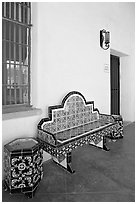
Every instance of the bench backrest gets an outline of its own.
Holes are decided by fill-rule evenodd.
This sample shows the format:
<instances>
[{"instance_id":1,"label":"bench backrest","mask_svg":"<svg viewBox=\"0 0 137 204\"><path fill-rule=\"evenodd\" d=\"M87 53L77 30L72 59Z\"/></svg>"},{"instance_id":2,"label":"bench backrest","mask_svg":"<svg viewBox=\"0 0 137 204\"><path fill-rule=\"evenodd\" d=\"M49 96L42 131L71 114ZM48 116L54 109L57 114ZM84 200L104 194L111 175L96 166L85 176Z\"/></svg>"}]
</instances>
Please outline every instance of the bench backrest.
<instances>
[{"instance_id":1,"label":"bench backrest","mask_svg":"<svg viewBox=\"0 0 137 204\"><path fill-rule=\"evenodd\" d=\"M41 126L41 128L45 130L54 134L55 133L59 132L78 126L83 125L90 122L95 121L99 119L99 113L98 109L94 109L94 102L86 102L85 98L84 97L81 93L74 91L66 95L62 101L62 104L60 105L54 106L50 106L49 109L49 118L42 119L42 122L40 122Z\"/></svg>"}]
</instances>

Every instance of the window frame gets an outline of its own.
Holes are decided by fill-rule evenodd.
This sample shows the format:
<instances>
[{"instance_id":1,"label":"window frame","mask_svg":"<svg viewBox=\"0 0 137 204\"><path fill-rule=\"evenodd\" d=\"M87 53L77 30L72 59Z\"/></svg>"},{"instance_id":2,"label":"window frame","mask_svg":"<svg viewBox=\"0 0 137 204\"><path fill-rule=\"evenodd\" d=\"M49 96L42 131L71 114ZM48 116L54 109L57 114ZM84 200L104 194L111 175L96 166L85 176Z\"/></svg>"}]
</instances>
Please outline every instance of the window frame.
<instances>
[{"instance_id":1,"label":"window frame","mask_svg":"<svg viewBox=\"0 0 137 204\"><path fill-rule=\"evenodd\" d=\"M27 67L28 69L27 84L28 90L27 103L12 104L4 105L2 103L2 113L9 113L23 111L27 111L32 108L31 101L31 26L32 28L31 19L31 2L26 2L29 3L29 13L27 17L28 19L28 23L25 24L24 22L19 22L19 18L18 21L16 18L16 20L9 18L3 16L5 15L2 15L2 22L4 21L11 22L11 24L14 23L14 25L18 25L29 28L28 29L28 34L27 38L28 42L28 46L26 46L28 49L27 58L28 56L28 63ZM8 64L7 62L3 62L2 60L2 70L4 69L3 66L4 63ZM21 6L21 3L25 3L23 2L13 2L15 3L20 3ZM14 41L15 45L17 45L17 41ZM6 7L6 4L8 2L1 2L4 3ZM3 85L3 83L2 82L2 86L9 86L7 85ZM2 47L2 52L4 52L3 49ZM16 61L17 58L13 59ZM11 6L11 4L12 2L9 2ZM2 4L2 8L4 8L3 6ZM7 101L7 97L6 95L6 99ZM2 41L3 43L3 38ZM14 65L15 67L15 62ZM16 92L15 90L13 91ZM11 84L10 86L12 86ZM15 89L15 85L14 88ZM14 102L16 102L15 100ZM6 33L5 34L6 36ZM6 79L7 81L7 78ZM3 95L2 96L3 98ZM16 99L17 101L17 98ZM10 100L11 102L11 99Z\"/></svg>"}]
</instances>

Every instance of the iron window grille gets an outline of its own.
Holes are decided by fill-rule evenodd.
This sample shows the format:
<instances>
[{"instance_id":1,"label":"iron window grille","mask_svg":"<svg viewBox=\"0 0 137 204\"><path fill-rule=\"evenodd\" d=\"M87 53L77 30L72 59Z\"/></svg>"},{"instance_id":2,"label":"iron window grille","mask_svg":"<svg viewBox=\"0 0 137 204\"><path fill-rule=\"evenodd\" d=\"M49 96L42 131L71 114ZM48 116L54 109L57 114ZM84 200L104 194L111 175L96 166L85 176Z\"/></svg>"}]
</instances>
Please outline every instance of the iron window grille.
<instances>
[{"instance_id":1,"label":"iron window grille","mask_svg":"<svg viewBox=\"0 0 137 204\"><path fill-rule=\"evenodd\" d=\"M14 107L26 106L30 106L30 62L31 40L31 2L3 2L2 5L2 102L3 108Z\"/></svg>"}]
</instances>

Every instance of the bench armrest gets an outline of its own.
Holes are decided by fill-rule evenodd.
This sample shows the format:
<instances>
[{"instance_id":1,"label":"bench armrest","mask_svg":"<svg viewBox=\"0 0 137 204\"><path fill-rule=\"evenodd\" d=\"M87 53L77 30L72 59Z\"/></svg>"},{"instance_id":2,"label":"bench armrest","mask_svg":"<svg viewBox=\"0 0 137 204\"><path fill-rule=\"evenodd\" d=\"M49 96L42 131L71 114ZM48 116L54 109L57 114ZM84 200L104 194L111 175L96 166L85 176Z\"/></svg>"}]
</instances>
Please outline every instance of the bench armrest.
<instances>
[{"instance_id":1,"label":"bench armrest","mask_svg":"<svg viewBox=\"0 0 137 204\"><path fill-rule=\"evenodd\" d=\"M42 129L38 129L38 133L37 138L43 141L53 145L55 146L57 143L57 141L54 135L55 134L53 134Z\"/></svg>"},{"instance_id":2,"label":"bench armrest","mask_svg":"<svg viewBox=\"0 0 137 204\"><path fill-rule=\"evenodd\" d=\"M123 122L122 116L120 115L112 115L112 117L113 117L115 121L119 121Z\"/></svg>"},{"instance_id":3,"label":"bench armrest","mask_svg":"<svg viewBox=\"0 0 137 204\"><path fill-rule=\"evenodd\" d=\"M115 122L115 118L111 115L103 114L99 114L99 120L103 120L106 121L113 123Z\"/></svg>"}]
</instances>

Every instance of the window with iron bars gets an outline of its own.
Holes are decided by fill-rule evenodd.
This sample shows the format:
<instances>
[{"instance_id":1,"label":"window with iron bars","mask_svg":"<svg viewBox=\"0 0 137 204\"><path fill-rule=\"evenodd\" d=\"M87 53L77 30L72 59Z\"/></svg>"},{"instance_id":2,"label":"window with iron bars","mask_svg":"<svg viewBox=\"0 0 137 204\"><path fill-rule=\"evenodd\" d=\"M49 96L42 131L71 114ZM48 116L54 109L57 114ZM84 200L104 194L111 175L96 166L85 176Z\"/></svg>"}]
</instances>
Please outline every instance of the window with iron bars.
<instances>
[{"instance_id":1,"label":"window with iron bars","mask_svg":"<svg viewBox=\"0 0 137 204\"><path fill-rule=\"evenodd\" d=\"M31 2L2 2L2 104L4 109L7 108L26 106L30 106L30 58L31 36Z\"/></svg>"}]
</instances>

